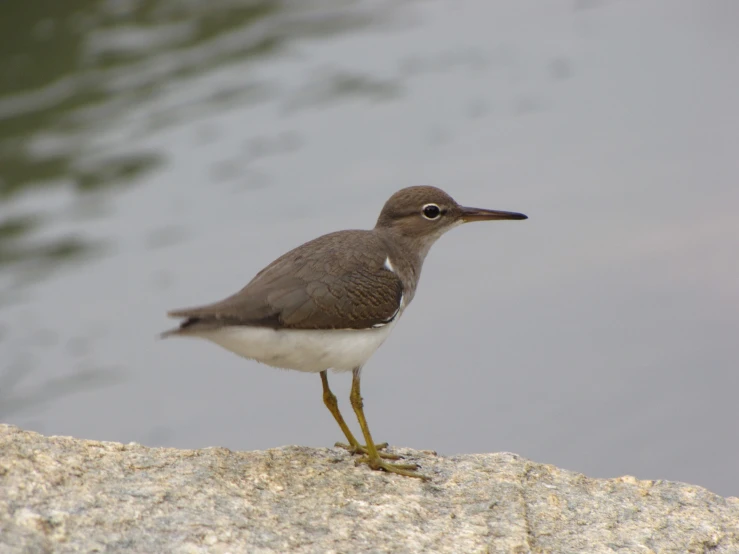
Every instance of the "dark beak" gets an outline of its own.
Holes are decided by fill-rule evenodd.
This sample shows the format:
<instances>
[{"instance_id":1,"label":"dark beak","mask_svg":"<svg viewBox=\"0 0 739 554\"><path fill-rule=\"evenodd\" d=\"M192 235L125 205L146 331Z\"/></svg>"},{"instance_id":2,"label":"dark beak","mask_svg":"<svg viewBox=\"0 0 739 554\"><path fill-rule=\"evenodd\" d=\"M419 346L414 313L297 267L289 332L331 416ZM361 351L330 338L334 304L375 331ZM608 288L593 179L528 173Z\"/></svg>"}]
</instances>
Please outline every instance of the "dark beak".
<instances>
[{"instance_id":1,"label":"dark beak","mask_svg":"<svg viewBox=\"0 0 739 554\"><path fill-rule=\"evenodd\" d=\"M467 222L497 220L524 220L528 218L527 216L521 213L473 208L467 207L461 207L461 220L466 223Z\"/></svg>"}]
</instances>

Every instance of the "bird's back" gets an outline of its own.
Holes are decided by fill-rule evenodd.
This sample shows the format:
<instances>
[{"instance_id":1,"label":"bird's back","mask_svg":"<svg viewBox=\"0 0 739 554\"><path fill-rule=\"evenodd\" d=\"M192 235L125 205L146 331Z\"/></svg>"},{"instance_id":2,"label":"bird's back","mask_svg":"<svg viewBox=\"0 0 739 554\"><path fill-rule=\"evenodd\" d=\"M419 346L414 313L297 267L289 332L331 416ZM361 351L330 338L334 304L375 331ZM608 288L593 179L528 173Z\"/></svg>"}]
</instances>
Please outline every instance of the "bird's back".
<instances>
[{"instance_id":1,"label":"bird's back","mask_svg":"<svg viewBox=\"0 0 739 554\"><path fill-rule=\"evenodd\" d=\"M346 230L323 235L288 252L274 261L262 270L239 292L221 301L205 306L172 311L169 316L186 318L175 334L191 334L199 329L228 325L246 325L276 328L307 329L361 329L381 326L392 320L398 312L403 294L403 284L399 277L387 263L389 252L384 240L374 232L363 230Z\"/></svg>"}]
</instances>

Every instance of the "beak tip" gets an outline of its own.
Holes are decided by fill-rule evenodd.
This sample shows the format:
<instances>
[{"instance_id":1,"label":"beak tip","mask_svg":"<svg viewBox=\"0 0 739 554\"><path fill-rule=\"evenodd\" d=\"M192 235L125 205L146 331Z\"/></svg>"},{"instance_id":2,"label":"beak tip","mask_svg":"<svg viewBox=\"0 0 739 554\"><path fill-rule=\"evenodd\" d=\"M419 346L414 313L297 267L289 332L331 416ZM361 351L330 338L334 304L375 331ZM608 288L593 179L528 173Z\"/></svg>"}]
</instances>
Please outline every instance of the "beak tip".
<instances>
[{"instance_id":1,"label":"beak tip","mask_svg":"<svg viewBox=\"0 0 739 554\"><path fill-rule=\"evenodd\" d=\"M494 210L482 209L463 207L461 219L466 222L477 221L500 220L524 220L528 219L528 216L522 213Z\"/></svg>"}]
</instances>

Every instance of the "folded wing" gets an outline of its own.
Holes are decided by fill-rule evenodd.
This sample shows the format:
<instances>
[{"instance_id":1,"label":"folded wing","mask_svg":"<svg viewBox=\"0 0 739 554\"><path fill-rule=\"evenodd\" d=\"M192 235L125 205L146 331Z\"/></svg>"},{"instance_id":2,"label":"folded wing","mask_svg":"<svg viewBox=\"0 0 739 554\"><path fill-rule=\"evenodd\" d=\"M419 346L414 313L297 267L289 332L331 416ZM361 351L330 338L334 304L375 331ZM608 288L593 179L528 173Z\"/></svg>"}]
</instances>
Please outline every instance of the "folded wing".
<instances>
[{"instance_id":1,"label":"folded wing","mask_svg":"<svg viewBox=\"0 0 739 554\"><path fill-rule=\"evenodd\" d=\"M361 231L344 231L323 236L284 255L261 271L249 284L236 294L219 302L206 306L172 311L167 315L186 319L178 328L164 334L192 334L228 325L243 325L293 329L364 329L385 325L395 318L401 305L403 290L402 283L396 274L385 267L383 249L369 243L377 240L371 234ZM337 235L351 233L353 248L346 248L346 235L337 242Z\"/></svg>"}]
</instances>

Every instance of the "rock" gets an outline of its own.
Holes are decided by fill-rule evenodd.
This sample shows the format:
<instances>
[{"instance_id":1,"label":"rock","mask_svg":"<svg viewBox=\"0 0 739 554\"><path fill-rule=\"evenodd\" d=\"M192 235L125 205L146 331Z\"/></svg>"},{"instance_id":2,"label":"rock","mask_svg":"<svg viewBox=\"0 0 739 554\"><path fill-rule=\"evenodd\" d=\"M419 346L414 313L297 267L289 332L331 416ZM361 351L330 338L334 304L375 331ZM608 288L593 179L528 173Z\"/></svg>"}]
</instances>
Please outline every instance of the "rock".
<instances>
[{"instance_id":1,"label":"rock","mask_svg":"<svg viewBox=\"0 0 739 554\"><path fill-rule=\"evenodd\" d=\"M639 481L632 477L593 479L506 453L442 457L429 453L398 448L394 451L422 465L431 482L390 475L355 466L350 455L342 450L288 447L256 452L233 452L221 447L190 451L45 436L0 424L0 553L130 552L135 553L399 552L588 553L739 553L739 498L722 498L699 487L664 481Z\"/></svg>"}]
</instances>

